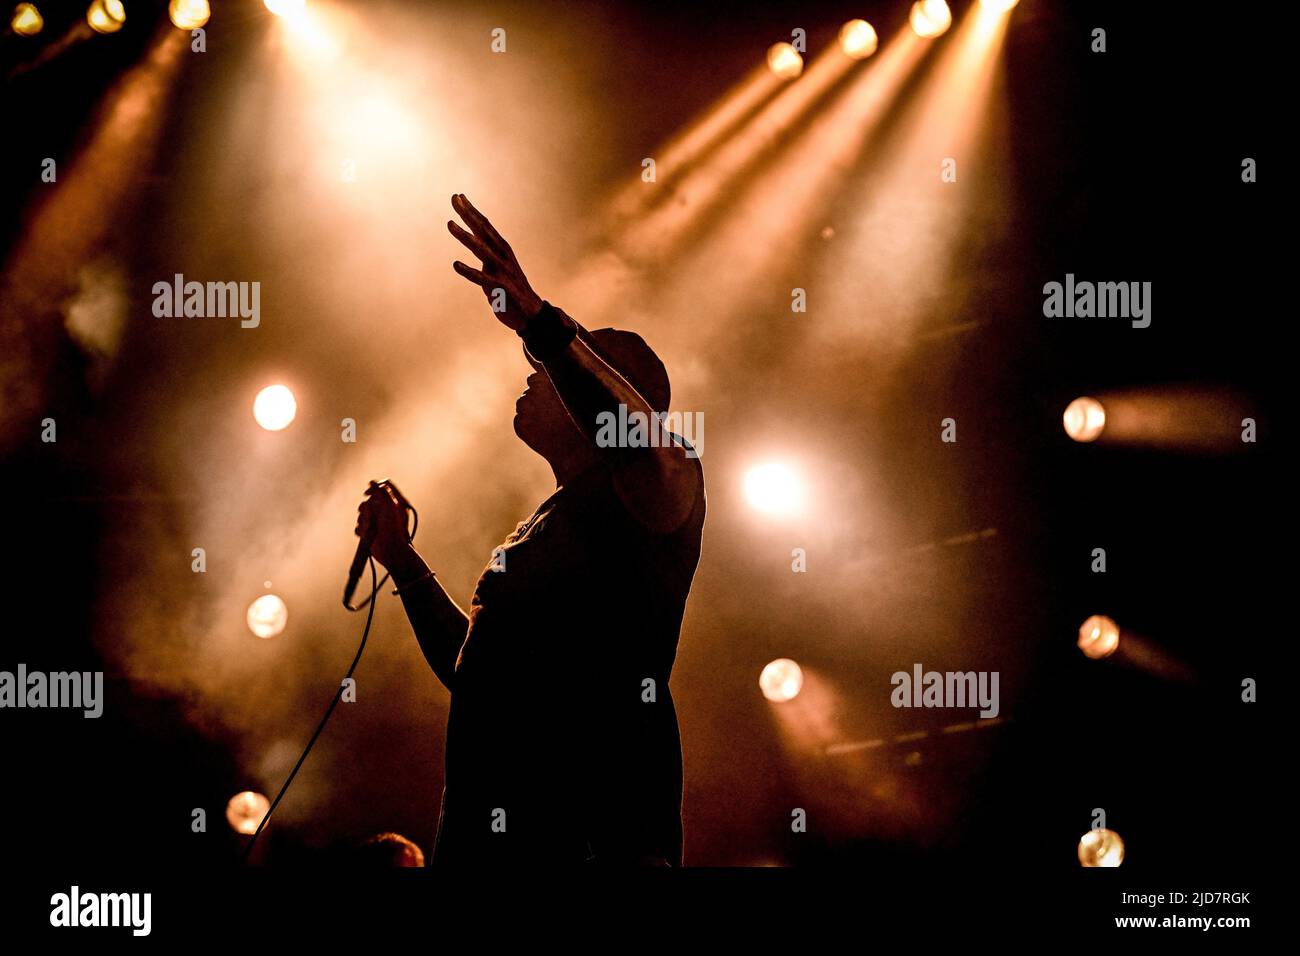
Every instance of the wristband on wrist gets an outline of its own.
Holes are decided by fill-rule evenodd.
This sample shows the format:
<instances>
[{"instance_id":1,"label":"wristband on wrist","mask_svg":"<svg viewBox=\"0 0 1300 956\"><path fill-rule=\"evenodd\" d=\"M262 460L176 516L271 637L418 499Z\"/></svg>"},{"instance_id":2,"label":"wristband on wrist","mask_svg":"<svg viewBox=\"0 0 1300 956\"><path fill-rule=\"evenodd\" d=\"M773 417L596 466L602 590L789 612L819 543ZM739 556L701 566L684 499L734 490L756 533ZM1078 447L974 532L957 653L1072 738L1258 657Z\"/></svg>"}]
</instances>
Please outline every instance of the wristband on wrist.
<instances>
[{"instance_id":1,"label":"wristband on wrist","mask_svg":"<svg viewBox=\"0 0 1300 956\"><path fill-rule=\"evenodd\" d=\"M544 363L560 354L577 335L577 324L563 312L544 300L541 309L528 323L524 330L519 333L529 353L539 362Z\"/></svg>"},{"instance_id":2,"label":"wristband on wrist","mask_svg":"<svg viewBox=\"0 0 1300 956\"><path fill-rule=\"evenodd\" d=\"M430 569L417 577L394 588L391 593L396 596L401 594L401 592L427 579L432 579L435 573Z\"/></svg>"}]
</instances>

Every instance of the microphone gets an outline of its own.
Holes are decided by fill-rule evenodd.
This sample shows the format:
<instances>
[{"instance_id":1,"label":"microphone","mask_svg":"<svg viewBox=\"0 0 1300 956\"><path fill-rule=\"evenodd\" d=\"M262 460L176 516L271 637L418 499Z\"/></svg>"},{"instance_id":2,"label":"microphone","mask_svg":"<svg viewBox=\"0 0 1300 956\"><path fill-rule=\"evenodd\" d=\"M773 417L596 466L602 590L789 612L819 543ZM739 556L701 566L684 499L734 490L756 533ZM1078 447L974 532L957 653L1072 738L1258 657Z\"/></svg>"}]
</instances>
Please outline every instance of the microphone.
<instances>
[{"instance_id":1,"label":"microphone","mask_svg":"<svg viewBox=\"0 0 1300 956\"><path fill-rule=\"evenodd\" d=\"M361 609L352 605L352 598L363 572L378 530L378 521L372 519L359 540L349 571L343 598L343 604L350 612ZM378 493L387 495L406 512L416 514L416 523L418 527L418 516L414 508L397 487L389 479L383 479L377 482L372 481L366 495ZM414 539L414 528L407 535L408 539ZM386 573L383 580L388 580Z\"/></svg>"},{"instance_id":2,"label":"microphone","mask_svg":"<svg viewBox=\"0 0 1300 956\"><path fill-rule=\"evenodd\" d=\"M343 598L343 605L352 610L352 601L355 591L365 567L376 532L375 524L373 522L359 541L349 570Z\"/></svg>"}]
</instances>

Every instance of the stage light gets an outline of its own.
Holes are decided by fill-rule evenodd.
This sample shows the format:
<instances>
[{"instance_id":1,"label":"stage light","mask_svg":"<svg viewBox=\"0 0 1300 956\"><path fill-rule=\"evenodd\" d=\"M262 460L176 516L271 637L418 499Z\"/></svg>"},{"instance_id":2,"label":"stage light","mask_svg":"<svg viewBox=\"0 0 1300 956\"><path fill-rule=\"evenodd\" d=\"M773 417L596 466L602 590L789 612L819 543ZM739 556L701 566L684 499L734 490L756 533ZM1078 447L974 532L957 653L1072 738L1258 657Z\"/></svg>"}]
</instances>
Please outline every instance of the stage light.
<instances>
[{"instance_id":1,"label":"stage light","mask_svg":"<svg viewBox=\"0 0 1300 956\"><path fill-rule=\"evenodd\" d=\"M1090 830L1078 841L1078 860L1083 867L1117 867L1122 863L1124 856L1124 843L1116 832L1103 828Z\"/></svg>"},{"instance_id":2,"label":"stage light","mask_svg":"<svg viewBox=\"0 0 1300 956\"><path fill-rule=\"evenodd\" d=\"M268 639L282 633L287 623L287 607L281 598L273 594L266 594L255 600L247 609L247 626L257 637Z\"/></svg>"},{"instance_id":3,"label":"stage light","mask_svg":"<svg viewBox=\"0 0 1300 956\"><path fill-rule=\"evenodd\" d=\"M209 20L211 11L208 0L171 0L169 7L169 15L173 24L180 29L191 30L204 26Z\"/></svg>"},{"instance_id":4,"label":"stage light","mask_svg":"<svg viewBox=\"0 0 1300 956\"><path fill-rule=\"evenodd\" d=\"M283 385L272 385L261 390L256 397L253 408L254 417L260 426L269 431L279 431L287 427L295 419L297 407L296 401L290 389Z\"/></svg>"},{"instance_id":5,"label":"stage light","mask_svg":"<svg viewBox=\"0 0 1300 956\"><path fill-rule=\"evenodd\" d=\"M847 55L857 59L866 58L876 51L878 44L878 38L875 30L867 21L860 19L854 19L844 24L839 32L839 42L842 49Z\"/></svg>"},{"instance_id":6,"label":"stage light","mask_svg":"<svg viewBox=\"0 0 1300 956\"><path fill-rule=\"evenodd\" d=\"M1100 615L1094 615L1086 620L1079 630L1078 646L1088 658L1099 659L1107 657L1117 649L1119 642L1119 627L1113 619Z\"/></svg>"},{"instance_id":7,"label":"stage light","mask_svg":"<svg viewBox=\"0 0 1300 956\"><path fill-rule=\"evenodd\" d=\"M43 28L44 22L39 10L32 3L20 3L15 7L11 23L11 28L15 34L23 36L33 36L40 33Z\"/></svg>"},{"instance_id":8,"label":"stage light","mask_svg":"<svg viewBox=\"0 0 1300 956\"><path fill-rule=\"evenodd\" d=\"M1105 410L1101 403L1095 399L1084 396L1072 401L1063 414L1063 424L1068 435L1077 442L1091 442L1100 436L1105 428L1106 420Z\"/></svg>"},{"instance_id":9,"label":"stage light","mask_svg":"<svg viewBox=\"0 0 1300 956\"><path fill-rule=\"evenodd\" d=\"M760 675L759 684L765 698L776 703L789 701L798 695L803 685L803 674L798 664L794 660L782 658L773 661L766 665Z\"/></svg>"},{"instance_id":10,"label":"stage light","mask_svg":"<svg viewBox=\"0 0 1300 956\"><path fill-rule=\"evenodd\" d=\"M911 28L919 37L928 38L939 36L948 29L952 21L951 12L945 0L918 0L912 6L909 17Z\"/></svg>"},{"instance_id":11,"label":"stage light","mask_svg":"<svg viewBox=\"0 0 1300 956\"><path fill-rule=\"evenodd\" d=\"M767 63L770 70L778 77L784 79L792 79L798 77L803 71L803 59L800 53L788 42L779 42L770 47L767 53Z\"/></svg>"},{"instance_id":12,"label":"stage light","mask_svg":"<svg viewBox=\"0 0 1300 956\"><path fill-rule=\"evenodd\" d=\"M243 791L233 796L227 804L226 817L229 824L238 834L253 835L270 807L270 801L262 794L251 791Z\"/></svg>"},{"instance_id":13,"label":"stage light","mask_svg":"<svg viewBox=\"0 0 1300 956\"><path fill-rule=\"evenodd\" d=\"M792 469L780 463L768 463L751 468L745 476L744 485L745 495L752 506L760 511L771 514L787 514L798 511L803 504L804 492L800 479Z\"/></svg>"},{"instance_id":14,"label":"stage light","mask_svg":"<svg viewBox=\"0 0 1300 956\"><path fill-rule=\"evenodd\" d=\"M294 37L290 47L296 57L305 57L319 66L323 63L334 59L340 50L339 42L333 34L325 28L315 15L315 8L309 9L305 0L264 0L265 5L282 23L287 33ZM347 122L349 117L358 115L358 109L347 104L337 105L331 113ZM366 112L360 109L360 116Z\"/></svg>"},{"instance_id":15,"label":"stage light","mask_svg":"<svg viewBox=\"0 0 1300 956\"><path fill-rule=\"evenodd\" d=\"M264 0L266 8L272 13L279 17L291 18L301 16L306 10L306 0Z\"/></svg>"},{"instance_id":16,"label":"stage light","mask_svg":"<svg viewBox=\"0 0 1300 956\"><path fill-rule=\"evenodd\" d=\"M981 6L992 13L1002 13L1008 11L1013 8L1018 4L1019 0L980 0Z\"/></svg>"},{"instance_id":17,"label":"stage light","mask_svg":"<svg viewBox=\"0 0 1300 956\"><path fill-rule=\"evenodd\" d=\"M86 12L87 23L97 32L103 34L115 33L121 28L126 18L126 13L121 0L93 0Z\"/></svg>"}]
</instances>

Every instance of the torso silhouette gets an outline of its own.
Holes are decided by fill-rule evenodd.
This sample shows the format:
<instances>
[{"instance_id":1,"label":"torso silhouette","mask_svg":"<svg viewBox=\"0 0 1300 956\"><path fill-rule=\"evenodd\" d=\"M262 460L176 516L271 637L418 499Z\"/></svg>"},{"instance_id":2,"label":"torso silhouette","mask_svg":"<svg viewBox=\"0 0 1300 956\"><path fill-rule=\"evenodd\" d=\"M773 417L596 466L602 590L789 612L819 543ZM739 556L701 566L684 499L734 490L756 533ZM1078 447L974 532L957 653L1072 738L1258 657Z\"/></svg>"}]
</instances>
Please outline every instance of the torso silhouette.
<instances>
[{"instance_id":1,"label":"torso silhouette","mask_svg":"<svg viewBox=\"0 0 1300 956\"><path fill-rule=\"evenodd\" d=\"M705 505L702 477L693 510L679 529L664 535L643 529L617 497L609 470L598 465L556 492L507 538L500 557L481 574L471 605L469 630L456 665L446 743L446 784L434 861L463 863L592 861L613 863L651 857L681 863L682 757L675 710L668 685L686 600L699 556Z\"/></svg>"}]
</instances>

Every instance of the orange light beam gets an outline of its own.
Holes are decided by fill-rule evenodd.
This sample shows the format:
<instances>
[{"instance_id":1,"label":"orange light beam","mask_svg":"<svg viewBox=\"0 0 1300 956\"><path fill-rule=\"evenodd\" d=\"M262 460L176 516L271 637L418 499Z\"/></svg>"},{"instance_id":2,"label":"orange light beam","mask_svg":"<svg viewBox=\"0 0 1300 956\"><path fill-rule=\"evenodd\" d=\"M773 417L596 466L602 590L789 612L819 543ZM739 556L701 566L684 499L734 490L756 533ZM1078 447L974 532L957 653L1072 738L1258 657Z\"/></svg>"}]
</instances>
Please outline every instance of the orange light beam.
<instances>
[{"instance_id":1,"label":"orange light beam","mask_svg":"<svg viewBox=\"0 0 1300 956\"><path fill-rule=\"evenodd\" d=\"M872 133L889 114L907 78L930 47L908 30L901 30L867 65L866 69L830 107L814 115L808 128L777 163L746 185L744 198L730 219L723 245L733 251L728 271L743 284L766 271L773 261L787 255L790 241L800 241L833 198L834 179L847 173L859 158ZM745 241L745 237L762 236L765 242Z\"/></svg>"},{"instance_id":2,"label":"orange light beam","mask_svg":"<svg viewBox=\"0 0 1300 956\"><path fill-rule=\"evenodd\" d=\"M992 160L993 151L981 137L994 125L989 121L999 54L1008 18L1003 14L992 14L976 3L939 52L940 57L913 98L886 150L863 178L867 186L851 189L849 194L861 196L856 208L842 210L854 218L852 235L836 243L822 264L823 275L855 277L850 281L831 281L823 295L822 312L828 319L817 327L828 344L869 345L881 359L902 354L897 347L910 342L928 299L916 291L949 288L951 261L976 200L988 201L988 190L997 188L998 180L979 169ZM864 289L869 289L875 302L897 319L890 327L873 328L863 326L861 305ZM957 162L957 180L948 183L941 179L942 163L949 157ZM965 185L972 177L981 184L982 194Z\"/></svg>"},{"instance_id":3,"label":"orange light beam","mask_svg":"<svg viewBox=\"0 0 1300 956\"><path fill-rule=\"evenodd\" d=\"M656 183L647 183L640 180L627 184L610 203L611 219L619 224L669 195L668 191L658 187L658 178L671 179L679 175L707 151L722 141L738 127L775 91L786 83L764 65L759 65L738 82L717 102L662 146L649 155L656 161Z\"/></svg>"},{"instance_id":4,"label":"orange light beam","mask_svg":"<svg viewBox=\"0 0 1300 956\"><path fill-rule=\"evenodd\" d=\"M0 291L0 312L22 317L27 323L46 314L75 287L77 273L112 231L141 181L139 171L147 166L157 144L183 50L188 46L189 36L166 24L146 59L124 74L102 101L89 138L72 159L56 169L56 181L43 185L25 216L25 229L2 268L7 280ZM0 328L0 392L4 397L0 419L0 443L7 442L15 427L29 418L43 404L43 370L51 360L53 328L36 328L24 323L21 337Z\"/></svg>"},{"instance_id":5,"label":"orange light beam","mask_svg":"<svg viewBox=\"0 0 1300 956\"><path fill-rule=\"evenodd\" d=\"M1242 438L1247 427L1242 423L1256 415L1249 402L1241 396L1223 388L1194 385L1163 385L1100 393L1095 396L1106 411L1105 425L1096 443L1154 448L1166 451L1190 453L1227 453L1248 451L1252 446Z\"/></svg>"},{"instance_id":6,"label":"orange light beam","mask_svg":"<svg viewBox=\"0 0 1300 956\"><path fill-rule=\"evenodd\" d=\"M715 152L678 182L666 181L659 184L671 192L673 201L664 203L629 227L617 241L618 249L630 259L657 259L671 250L688 227L731 193L730 186L768 150L779 143L820 97L853 67L863 62L846 56L837 44L830 46L817 57L801 78L792 82L758 112L750 121Z\"/></svg>"}]
</instances>

